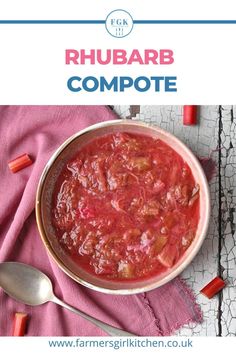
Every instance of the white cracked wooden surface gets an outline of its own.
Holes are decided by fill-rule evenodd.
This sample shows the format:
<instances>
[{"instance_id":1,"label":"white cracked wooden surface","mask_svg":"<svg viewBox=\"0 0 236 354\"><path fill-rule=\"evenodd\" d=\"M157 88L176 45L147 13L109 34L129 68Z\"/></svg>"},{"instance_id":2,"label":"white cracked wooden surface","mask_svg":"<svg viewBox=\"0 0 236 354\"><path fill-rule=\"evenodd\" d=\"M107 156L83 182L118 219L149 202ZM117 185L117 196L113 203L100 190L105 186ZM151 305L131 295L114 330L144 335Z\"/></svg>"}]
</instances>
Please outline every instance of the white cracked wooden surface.
<instances>
[{"instance_id":1,"label":"white cracked wooden surface","mask_svg":"<svg viewBox=\"0 0 236 354\"><path fill-rule=\"evenodd\" d=\"M200 251L193 261L181 275L193 290L202 309L204 318L202 324L195 324L185 325L176 335L199 336L236 336L236 238L235 234L236 222L236 154L235 150L236 140L236 107L226 106L199 106L199 123L195 126L183 126L182 121L182 106L114 106L114 110L123 118L129 118L144 121L162 128L172 133L183 141L198 157L213 157L217 167L217 173L210 183L211 201L212 208L210 225L207 237ZM210 300L199 294L199 290L212 279L218 274L227 281L227 286L221 293Z\"/></svg>"}]
</instances>

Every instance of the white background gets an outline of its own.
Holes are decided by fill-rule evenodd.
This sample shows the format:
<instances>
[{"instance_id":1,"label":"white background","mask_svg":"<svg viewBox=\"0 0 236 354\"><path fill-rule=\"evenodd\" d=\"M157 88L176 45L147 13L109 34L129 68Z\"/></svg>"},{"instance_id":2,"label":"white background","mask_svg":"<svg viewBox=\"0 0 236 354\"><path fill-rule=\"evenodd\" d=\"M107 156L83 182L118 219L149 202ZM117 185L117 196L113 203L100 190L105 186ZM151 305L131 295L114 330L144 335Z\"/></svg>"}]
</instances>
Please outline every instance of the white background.
<instances>
[{"instance_id":1,"label":"white background","mask_svg":"<svg viewBox=\"0 0 236 354\"><path fill-rule=\"evenodd\" d=\"M221 353L225 351L229 354L233 354L235 351L235 338L231 337L230 338L208 337L197 337L193 338L187 337L166 337L162 338L158 337L153 337L149 340L160 340L164 339L165 344L169 340L177 340L180 344L182 340L184 344L189 338L194 343L192 348L148 348L123 348L119 349L107 348L80 348L76 347L68 348L50 348L48 344L48 340L76 340L76 337L56 337L52 338L48 337L27 337L29 338L4 337L1 341L1 353L5 354L9 353L26 354L54 354L67 353L76 354L81 353L87 354L103 352L105 354L115 353L120 354L126 354L131 352L139 354L143 354L145 352L156 354L180 354L184 353L193 354L206 353L210 349L212 353ZM104 337L103 339L100 337L81 337L85 341L92 341L109 339L109 337ZM114 337L110 339L113 341L120 339ZM145 337L141 338L145 340Z\"/></svg>"},{"instance_id":2,"label":"white background","mask_svg":"<svg viewBox=\"0 0 236 354\"><path fill-rule=\"evenodd\" d=\"M236 36L236 25L147 25L135 24L132 32L126 38L114 38L108 34L103 24L88 25L6 25L0 24L1 47L0 64L0 104L145 104L230 104L235 103L236 95L235 91L236 69L236 48L234 44ZM37 3L29 1L14 1L8 0L0 10L0 20L23 19L57 19L62 20L71 19L104 20L110 11L119 8L129 11L134 20L165 19L233 19L234 9L234 1L199 1L194 3L189 1L145 1L145 7L143 1L87 1L82 3L78 1L41 1ZM160 49L167 48L174 50L175 64L163 66L143 65L134 64L129 66L123 65L118 66L110 65L65 65L65 52L66 48L81 49L103 49L122 48L130 52L133 48L144 49ZM92 93L85 92L73 93L68 90L67 85L68 77L77 75L83 77L90 75L99 77L104 76L109 80L115 75L122 76L127 75L134 78L141 75L148 76L177 76L178 93L155 93L153 89L143 93L130 89L124 93L116 93L112 92L100 93L96 91Z\"/></svg>"},{"instance_id":3,"label":"white background","mask_svg":"<svg viewBox=\"0 0 236 354\"><path fill-rule=\"evenodd\" d=\"M235 19L235 0L200 0L196 1L182 0L145 0L145 2L142 0L99 0L87 0L83 2L78 0L42 0L38 1L26 0L9 0L5 1L1 0L0 5L1 9L0 14L0 19L89 19L104 19L110 11L119 8L132 12L133 18L137 19L183 19Z\"/></svg>"}]
</instances>

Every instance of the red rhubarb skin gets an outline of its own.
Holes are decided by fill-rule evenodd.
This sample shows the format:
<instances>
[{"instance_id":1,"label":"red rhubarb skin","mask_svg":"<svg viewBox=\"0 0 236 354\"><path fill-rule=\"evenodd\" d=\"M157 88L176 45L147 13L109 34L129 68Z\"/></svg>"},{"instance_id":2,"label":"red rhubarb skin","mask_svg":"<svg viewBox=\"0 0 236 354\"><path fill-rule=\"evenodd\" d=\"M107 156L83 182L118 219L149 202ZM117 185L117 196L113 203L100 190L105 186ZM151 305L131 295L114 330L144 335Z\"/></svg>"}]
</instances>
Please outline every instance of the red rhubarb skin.
<instances>
[{"instance_id":1,"label":"red rhubarb skin","mask_svg":"<svg viewBox=\"0 0 236 354\"><path fill-rule=\"evenodd\" d=\"M14 317L13 326L13 331L12 335L15 336L24 336L26 331L26 327L28 318L28 316L26 313L22 313L18 312L19 313L15 313Z\"/></svg>"},{"instance_id":2,"label":"red rhubarb skin","mask_svg":"<svg viewBox=\"0 0 236 354\"><path fill-rule=\"evenodd\" d=\"M196 125L197 123L197 106L193 105L185 105L183 108L183 124L186 125Z\"/></svg>"},{"instance_id":3,"label":"red rhubarb skin","mask_svg":"<svg viewBox=\"0 0 236 354\"><path fill-rule=\"evenodd\" d=\"M191 244L196 234L199 218L199 191L190 169L182 157L161 140L135 134L118 133L104 136L96 139L81 149L67 164L64 168L56 183L53 195L52 219L57 237L61 245L74 261L87 271L100 277L116 280L133 280L147 278L161 273L172 267L183 255Z\"/></svg>"},{"instance_id":4,"label":"red rhubarb skin","mask_svg":"<svg viewBox=\"0 0 236 354\"><path fill-rule=\"evenodd\" d=\"M218 293L224 288L226 284L224 280L217 276L203 288L200 292L209 299L210 299Z\"/></svg>"},{"instance_id":5,"label":"red rhubarb skin","mask_svg":"<svg viewBox=\"0 0 236 354\"><path fill-rule=\"evenodd\" d=\"M8 166L12 173L15 173L25 168L26 167L30 166L33 162L28 154L24 154L20 156L19 156L13 160L9 162L8 161Z\"/></svg>"}]
</instances>

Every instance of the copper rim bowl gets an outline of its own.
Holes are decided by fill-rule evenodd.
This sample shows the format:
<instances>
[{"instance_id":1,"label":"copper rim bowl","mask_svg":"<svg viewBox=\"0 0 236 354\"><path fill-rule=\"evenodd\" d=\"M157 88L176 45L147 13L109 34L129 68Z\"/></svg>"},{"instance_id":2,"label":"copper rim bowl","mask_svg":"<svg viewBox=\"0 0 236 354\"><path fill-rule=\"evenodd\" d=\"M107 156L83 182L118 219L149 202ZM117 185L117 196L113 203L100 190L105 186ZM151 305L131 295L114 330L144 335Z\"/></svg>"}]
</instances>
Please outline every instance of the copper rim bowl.
<instances>
[{"instance_id":1,"label":"copper rim bowl","mask_svg":"<svg viewBox=\"0 0 236 354\"><path fill-rule=\"evenodd\" d=\"M114 120L93 125L73 135L62 144L52 156L46 165L43 172L38 185L36 199L36 215L38 228L43 242L49 254L63 271L69 276L77 282L87 287L101 292L113 294L133 294L148 291L161 286L174 278L182 272L193 259L199 250L203 242L207 232L210 216L210 199L208 183L199 161L193 154L181 141L171 134L157 127L150 126L144 123L127 120ZM158 138L165 142L181 155L188 164L192 171L194 177L200 188L200 217L195 238L190 246L186 251L183 256L172 268L161 274L144 280L126 281L119 281L107 280L88 273L72 261L59 244L51 220L51 203L54 186L56 181L66 162L75 155L80 148L95 138L106 134L120 132L135 133Z\"/></svg>"}]
</instances>

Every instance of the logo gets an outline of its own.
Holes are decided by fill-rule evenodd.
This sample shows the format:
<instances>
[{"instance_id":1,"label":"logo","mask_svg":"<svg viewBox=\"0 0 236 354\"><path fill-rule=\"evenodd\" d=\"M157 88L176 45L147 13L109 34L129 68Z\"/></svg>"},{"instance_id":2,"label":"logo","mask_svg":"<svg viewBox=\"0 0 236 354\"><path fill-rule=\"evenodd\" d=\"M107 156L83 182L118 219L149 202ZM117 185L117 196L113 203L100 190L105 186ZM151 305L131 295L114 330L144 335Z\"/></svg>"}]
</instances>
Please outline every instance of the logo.
<instances>
[{"instance_id":1,"label":"logo","mask_svg":"<svg viewBox=\"0 0 236 354\"><path fill-rule=\"evenodd\" d=\"M114 37L121 38L125 37L130 34L133 28L133 20L131 16L128 12L124 10L118 9L119 10L115 10L108 14L105 25L108 32L108 33Z\"/></svg>"}]
</instances>

